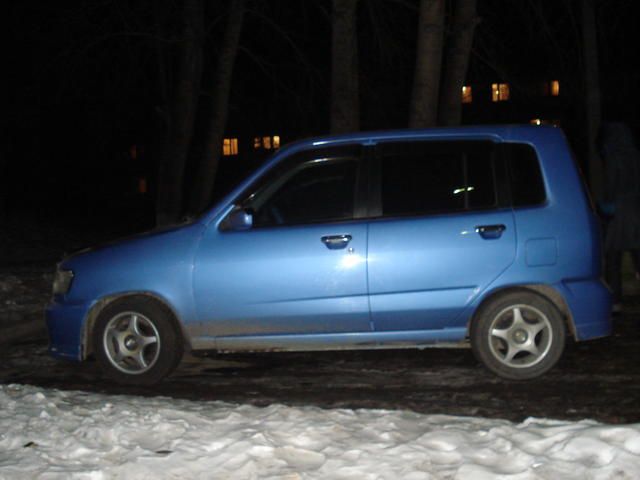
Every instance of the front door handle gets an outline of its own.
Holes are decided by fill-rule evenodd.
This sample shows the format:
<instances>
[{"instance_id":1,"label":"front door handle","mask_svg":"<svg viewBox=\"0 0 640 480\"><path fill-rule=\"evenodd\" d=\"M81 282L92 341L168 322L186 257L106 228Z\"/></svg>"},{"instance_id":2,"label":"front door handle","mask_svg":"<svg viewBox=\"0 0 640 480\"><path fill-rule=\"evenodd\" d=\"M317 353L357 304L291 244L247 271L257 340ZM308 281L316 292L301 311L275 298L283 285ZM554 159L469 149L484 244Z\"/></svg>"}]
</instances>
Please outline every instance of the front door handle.
<instances>
[{"instance_id":1,"label":"front door handle","mask_svg":"<svg viewBox=\"0 0 640 480\"><path fill-rule=\"evenodd\" d=\"M353 236L346 234L340 235L333 235L325 236L321 237L321 241L325 244L327 248L332 249L342 249L346 247L351 240Z\"/></svg>"},{"instance_id":2,"label":"front door handle","mask_svg":"<svg viewBox=\"0 0 640 480\"><path fill-rule=\"evenodd\" d=\"M493 225L486 225L476 226L475 230L482 238L487 239L496 239L501 237L502 233L506 230L506 226L502 224L497 224Z\"/></svg>"}]
</instances>

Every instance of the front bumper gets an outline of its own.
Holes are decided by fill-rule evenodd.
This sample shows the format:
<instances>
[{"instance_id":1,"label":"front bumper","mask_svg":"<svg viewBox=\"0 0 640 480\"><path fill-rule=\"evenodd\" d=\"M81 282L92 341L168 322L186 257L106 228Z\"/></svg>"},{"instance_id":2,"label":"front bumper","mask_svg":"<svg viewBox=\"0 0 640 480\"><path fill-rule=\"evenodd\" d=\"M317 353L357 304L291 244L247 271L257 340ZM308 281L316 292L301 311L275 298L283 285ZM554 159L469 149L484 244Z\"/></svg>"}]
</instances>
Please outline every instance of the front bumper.
<instances>
[{"instance_id":1,"label":"front bumper","mask_svg":"<svg viewBox=\"0 0 640 480\"><path fill-rule=\"evenodd\" d=\"M83 348L82 344L84 323L91 305L81 304L73 304L59 303L54 301L48 305L45 312L46 322L49 338L49 352L52 356L65 359L79 361L83 360Z\"/></svg>"}]
</instances>

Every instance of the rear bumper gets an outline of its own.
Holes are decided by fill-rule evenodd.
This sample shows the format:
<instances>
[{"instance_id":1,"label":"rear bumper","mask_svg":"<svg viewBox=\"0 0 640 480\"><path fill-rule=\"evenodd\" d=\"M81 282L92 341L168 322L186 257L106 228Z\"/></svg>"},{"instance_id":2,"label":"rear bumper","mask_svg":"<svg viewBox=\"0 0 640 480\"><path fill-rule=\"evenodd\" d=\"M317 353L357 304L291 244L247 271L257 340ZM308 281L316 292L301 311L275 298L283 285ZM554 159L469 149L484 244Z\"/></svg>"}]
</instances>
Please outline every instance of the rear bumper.
<instances>
[{"instance_id":1,"label":"rear bumper","mask_svg":"<svg viewBox=\"0 0 640 480\"><path fill-rule=\"evenodd\" d=\"M572 314L575 331L575 341L581 341L602 337L610 335L612 331L611 310L612 301L610 291L601 280L580 280L578 281L565 281L556 286L562 292Z\"/></svg>"},{"instance_id":2,"label":"rear bumper","mask_svg":"<svg viewBox=\"0 0 640 480\"><path fill-rule=\"evenodd\" d=\"M90 306L83 304L63 304L54 302L48 305L45 312L46 322L49 338L49 353L55 357L78 361L82 360L82 337L84 322Z\"/></svg>"}]
</instances>

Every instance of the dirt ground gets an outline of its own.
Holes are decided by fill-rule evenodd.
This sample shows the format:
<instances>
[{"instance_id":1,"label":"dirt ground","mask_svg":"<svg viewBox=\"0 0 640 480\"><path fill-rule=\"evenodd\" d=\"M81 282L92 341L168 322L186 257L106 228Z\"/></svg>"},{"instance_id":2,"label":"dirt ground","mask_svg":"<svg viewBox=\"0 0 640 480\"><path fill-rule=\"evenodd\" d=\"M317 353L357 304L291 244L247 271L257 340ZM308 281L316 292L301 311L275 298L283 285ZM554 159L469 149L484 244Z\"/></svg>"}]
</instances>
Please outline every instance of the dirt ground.
<instances>
[{"instance_id":1,"label":"dirt ground","mask_svg":"<svg viewBox=\"0 0 640 480\"><path fill-rule=\"evenodd\" d=\"M626 312L615 319L613 337L577 344L569 344L560 364L545 376L532 381L518 382L502 380L484 370L469 350L406 350L238 355L222 355L196 358L189 356L172 376L159 385L147 388L118 386L104 378L93 361L78 363L54 360L46 353L46 336L42 334L4 347L0 353L0 382L115 394L156 395L201 400L218 400L263 406L275 403L300 406L307 405L329 408L407 409L423 413L480 416L520 421L530 416L558 419L593 419L608 423L640 423L640 299L630 298Z\"/></svg>"}]
</instances>

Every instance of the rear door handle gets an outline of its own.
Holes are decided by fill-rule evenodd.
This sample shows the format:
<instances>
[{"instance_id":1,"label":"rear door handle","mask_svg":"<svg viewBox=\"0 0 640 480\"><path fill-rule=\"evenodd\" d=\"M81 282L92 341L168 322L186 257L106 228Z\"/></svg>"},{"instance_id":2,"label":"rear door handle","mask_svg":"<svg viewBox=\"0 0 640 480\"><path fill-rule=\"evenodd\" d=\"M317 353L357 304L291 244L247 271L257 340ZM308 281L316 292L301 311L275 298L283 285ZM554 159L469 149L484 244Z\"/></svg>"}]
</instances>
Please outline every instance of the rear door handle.
<instances>
[{"instance_id":1,"label":"rear door handle","mask_svg":"<svg viewBox=\"0 0 640 480\"><path fill-rule=\"evenodd\" d=\"M482 238L487 239L495 239L499 238L506 229L506 226L502 224L496 224L494 225L485 225L478 226L474 229Z\"/></svg>"},{"instance_id":2,"label":"rear door handle","mask_svg":"<svg viewBox=\"0 0 640 480\"><path fill-rule=\"evenodd\" d=\"M340 235L333 235L325 236L321 237L321 241L330 249L342 249L346 247L351 240L353 236L346 234Z\"/></svg>"}]
</instances>

